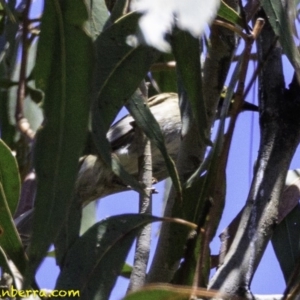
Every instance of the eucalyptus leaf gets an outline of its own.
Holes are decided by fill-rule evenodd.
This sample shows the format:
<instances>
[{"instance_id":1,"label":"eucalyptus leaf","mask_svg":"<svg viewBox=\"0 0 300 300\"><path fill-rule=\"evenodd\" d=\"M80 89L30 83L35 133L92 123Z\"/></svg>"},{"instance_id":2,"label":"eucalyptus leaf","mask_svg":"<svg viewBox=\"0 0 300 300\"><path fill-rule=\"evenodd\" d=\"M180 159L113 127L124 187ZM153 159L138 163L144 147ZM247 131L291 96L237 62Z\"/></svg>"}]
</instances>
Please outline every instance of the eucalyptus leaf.
<instances>
[{"instance_id":1,"label":"eucalyptus leaf","mask_svg":"<svg viewBox=\"0 0 300 300\"><path fill-rule=\"evenodd\" d=\"M35 166L37 177L37 188L31 245L29 251L30 264L27 280L31 282L37 268L47 252L50 245L54 240L65 221L69 204L72 198L78 165L78 159L81 153L86 137L90 104L90 96L93 52L92 41L82 29L84 23L88 16L83 0L69 0L62 2L56 0L45 2L45 8L42 20L35 73L37 86L45 92L44 106L45 120L43 128L38 132L35 150Z\"/></svg>"},{"instance_id":2,"label":"eucalyptus leaf","mask_svg":"<svg viewBox=\"0 0 300 300\"><path fill-rule=\"evenodd\" d=\"M92 127L94 139L97 149L105 163L113 168L112 169L128 186L142 193L142 186L131 176L122 167L117 160L111 157L111 151L110 146L106 138L106 134L112 122L121 108L136 90L150 68L151 64L155 61L158 55L157 51L149 47L144 46L130 47L127 42L127 37L135 33L140 15L134 13L130 13L116 21L114 24L100 34L95 43L97 51L97 60L94 85L94 100L92 112Z\"/></svg>"},{"instance_id":3,"label":"eucalyptus leaf","mask_svg":"<svg viewBox=\"0 0 300 300\"><path fill-rule=\"evenodd\" d=\"M21 241L13 220L6 198L4 192L4 190L0 182L0 246L7 256L9 255L10 258L16 266L21 273L21 274L25 274L26 262L27 264L26 258Z\"/></svg>"},{"instance_id":4,"label":"eucalyptus leaf","mask_svg":"<svg viewBox=\"0 0 300 300\"><path fill-rule=\"evenodd\" d=\"M272 244L278 261L284 277L286 283L288 283L290 278L293 273L294 269L299 261L300 251L300 205L298 204L281 223L277 225L272 236ZM300 274L297 274L298 279L300 279Z\"/></svg>"},{"instance_id":5,"label":"eucalyptus leaf","mask_svg":"<svg viewBox=\"0 0 300 300\"><path fill-rule=\"evenodd\" d=\"M85 28L90 36L91 36L94 41L99 35L102 31L109 17L109 13L108 11L104 0L85 0L89 14L89 16L88 20L85 24Z\"/></svg>"},{"instance_id":6,"label":"eucalyptus leaf","mask_svg":"<svg viewBox=\"0 0 300 300\"><path fill-rule=\"evenodd\" d=\"M193 37L190 33L179 30L175 30L172 36L172 48L177 64L178 73L188 97L195 120L197 124L200 136L204 141L208 141L208 126L205 105L202 90L201 61L200 63L200 44L199 39ZM186 127L184 123L182 127Z\"/></svg>"},{"instance_id":7,"label":"eucalyptus leaf","mask_svg":"<svg viewBox=\"0 0 300 300\"><path fill-rule=\"evenodd\" d=\"M146 135L156 146L160 151L164 158L166 166L175 188L179 195L181 195L181 185L179 179L178 173L174 162L168 153L165 143L164 138L159 125L155 118L151 112L148 106L145 105L143 97L138 90L130 100L126 106L129 111L134 118L138 126L143 130ZM169 96L172 97L172 95Z\"/></svg>"},{"instance_id":8,"label":"eucalyptus leaf","mask_svg":"<svg viewBox=\"0 0 300 300\"><path fill-rule=\"evenodd\" d=\"M138 291L133 293L128 294L123 300L172 300L174 299L179 300L183 300L190 299L192 295L196 298L196 296L201 299L204 298L213 298L217 296L217 294L215 291L209 291L204 288L196 288L188 286L182 286L166 284L161 284L157 285L153 284L145 287Z\"/></svg>"},{"instance_id":9,"label":"eucalyptus leaf","mask_svg":"<svg viewBox=\"0 0 300 300\"><path fill-rule=\"evenodd\" d=\"M275 33L279 38L280 43L283 48L284 52L293 66L296 72L299 82L300 74L300 55L297 47L294 41L293 36L292 29L289 22L290 18L285 7L283 7L282 1L278 0L261 0L261 4L273 29Z\"/></svg>"},{"instance_id":10,"label":"eucalyptus leaf","mask_svg":"<svg viewBox=\"0 0 300 300\"><path fill-rule=\"evenodd\" d=\"M21 185L19 171L18 166L16 160L11 151L4 142L0 138L0 182L2 185L3 191L8 203L9 209L12 216L16 211L20 195L20 191Z\"/></svg>"},{"instance_id":11,"label":"eucalyptus leaf","mask_svg":"<svg viewBox=\"0 0 300 300\"><path fill-rule=\"evenodd\" d=\"M243 28L245 28L247 25L235 10L233 9L223 1L221 1L221 4L218 12L218 16L230 22Z\"/></svg>"},{"instance_id":12,"label":"eucalyptus leaf","mask_svg":"<svg viewBox=\"0 0 300 300\"><path fill-rule=\"evenodd\" d=\"M56 289L61 289L68 290L73 289L81 291L81 299L91 300L92 299L108 299L117 277L121 273L125 259L136 236L144 225L152 222L161 221L162 219L148 215L130 214L125 214L111 217L94 225L89 229L80 237L69 251L63 268L57 280Z\"/></svg>"}]
</instances>

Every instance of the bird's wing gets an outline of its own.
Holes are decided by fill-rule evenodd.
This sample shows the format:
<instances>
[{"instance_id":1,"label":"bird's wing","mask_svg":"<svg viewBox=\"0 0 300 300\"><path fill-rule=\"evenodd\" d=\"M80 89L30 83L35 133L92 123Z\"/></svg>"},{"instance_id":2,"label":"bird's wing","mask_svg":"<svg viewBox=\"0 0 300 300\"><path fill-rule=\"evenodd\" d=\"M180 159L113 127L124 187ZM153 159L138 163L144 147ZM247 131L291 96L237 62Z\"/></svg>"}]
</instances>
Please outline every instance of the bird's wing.
<instances>
[{"instance_id":1,"label":"bird's wing","mask_svg":"<svg viewBox=\"0 0 300 300\"><path fill-rule=\"evenodd\" d=\"M134 137L134 128L133 130L134 123L134 119L130 115L126 115L110 127L110 128L107 134L107 138L111 145L113 151L121 148L131 143ZM148 99L148 104L151 111L153 107L157 107L158 104L163 102L171 97L178 97L176 93L161 93L163 94L156 95Z\"/></svg>"},{"instance_id":2,"label":"bird's wing","mask_svg":"<svg viewBox=\"0 0 300 300\"><path fill-rule=\"evenodd\" d=\"M134 119L129 115L127 115L121 119L111 126L107 134L107 138L111 145L113 151L117 149L119 149L131 143L134 135L133 127L132 125L134 121Z\"/></svg>"}]
</instances>

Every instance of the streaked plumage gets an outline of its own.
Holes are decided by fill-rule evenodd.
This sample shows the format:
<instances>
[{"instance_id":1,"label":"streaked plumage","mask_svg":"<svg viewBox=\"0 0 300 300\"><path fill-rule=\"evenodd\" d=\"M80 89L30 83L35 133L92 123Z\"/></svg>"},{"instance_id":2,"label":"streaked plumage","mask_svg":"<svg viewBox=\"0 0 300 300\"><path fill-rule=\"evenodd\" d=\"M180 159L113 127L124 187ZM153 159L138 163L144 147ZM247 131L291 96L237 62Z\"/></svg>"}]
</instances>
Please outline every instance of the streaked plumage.
<instances>
[{"instance_id":1,"label":"streaked plumage","mask_svg":"<svg viewBox=\"0 0 300 300\"><path fill-rule=\"evenodd\" d=\"M94 155L87 155L82 159L82 163L80 168L76 185L76 191L83 203L87 203L96 199L118 192L129 189L109 168L105 166L101 159ZM177 94L173 93L164 93L149 99L148 104L152 112L160 126L165 139L166 146L171 157L175 160L179 149L181 132L181 121ZM135 121L129 114L111 126L107 134L107 137L111 145L112 153L116 156L127 172L136 177L138 172L137 163L137 142L134 138L134 129L131 123ZM164 160L156 147L152 144L153 177L159 181L165 179L168 175ZM257 107L246 102L246 109L256 111Z\"/></svg>"}]
</instances>

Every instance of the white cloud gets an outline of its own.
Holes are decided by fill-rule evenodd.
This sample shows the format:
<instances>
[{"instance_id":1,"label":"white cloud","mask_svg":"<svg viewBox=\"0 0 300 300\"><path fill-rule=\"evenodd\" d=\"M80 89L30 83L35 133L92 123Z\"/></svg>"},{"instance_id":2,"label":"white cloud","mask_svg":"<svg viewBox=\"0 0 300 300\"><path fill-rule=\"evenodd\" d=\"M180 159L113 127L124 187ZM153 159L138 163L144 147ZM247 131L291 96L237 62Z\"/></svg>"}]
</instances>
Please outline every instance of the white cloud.
<instances>
[{"instance_id":1,"label":"white cloud","mask_svg":"<svg viewBox=\"0 0 300 300\"><path fill-rule=\"evenodd\" d=\"M148 44L162 51L166 52L170 51L170 46L164 38L165 34L171 32L172 28L175 23L180 29L188 31L195 37L199 36L203 33L205 26L215 18L220 4L220 0L134 0L130 9L144 13L139 22L139 25L143 40Z\"/></svg>"}]
</instances>

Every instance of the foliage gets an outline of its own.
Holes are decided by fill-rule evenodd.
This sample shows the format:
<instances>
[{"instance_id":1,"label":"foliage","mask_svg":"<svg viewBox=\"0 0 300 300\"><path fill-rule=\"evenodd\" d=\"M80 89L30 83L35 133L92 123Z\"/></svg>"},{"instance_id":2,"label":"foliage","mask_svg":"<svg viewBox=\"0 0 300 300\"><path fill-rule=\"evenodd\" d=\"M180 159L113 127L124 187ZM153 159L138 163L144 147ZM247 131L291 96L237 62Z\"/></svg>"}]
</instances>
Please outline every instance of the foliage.
<instances>
[{"instance_id":1,"label":"foliage","mask_svg":"<svg viewBox=\"0 0 300 300\"><path fill-rule=\"evenodd\" d=\"M124 295L125 299L188 299L194 297L238 296L251 298L250 284L267 244L271 239L287 285L284 297L296 297L299 293L300 260L299 237L299 175L297 170L288 172L290 162L300 141L300 114L299 55L296 43L296 4L278 0L250 1L243 7L238 7L235 0L213 1L213 11L206 12L205 20L214 20L205 31L188 26L191 2L173 1L160 34L160 46L151 40L141 23L148 16L142 11L131 11L132 7L143 7L155 19L160 12L155 5L146 9L141 2L121 0L45 0L42 16L34 19L29 16L34 4L31 0L0 1L0 231L0 262L1 288L39 289L36 273L50 246L54 245L56 262L60 269L55 289L80 291L82 299L108 299L119 275L128 277L137 270L124 262L136 237L140 237L149 223L163 221L158 245L147 276L148 287L138 286L139 291ZM261 141L249 195L242 210L221 234L222 246L216 264L210 253L210 244L218 228L226 200L226 172L231 143L238 115L245 107L244 98L258 78ZM82 197L86 192L95 197L132 189L140 194L140 214L118 215L91 223L94 206L89 206L89 212L83 207L92 199ZM157 217L145 212L143 199L151 198L151 187L139 179L150 169L150 178L165 179L169 174L173 187L169 193L164 216ZM287 56L296 72L287 90L282 69L282 54ZM257 60L256 69L248 86L244 86L250 59ZM127 117L110 127L124 105L133 117ZM216 138L212 142L211 129L216 118L220 118ZM140 149L139 137L151 142L152 150ZM120 144L128 157L135 151L129 164L124 164ZM154 167L143 166L141 157L151 157ZM180 111L173 111L167 101L177 101ZM111 132L126 122L124 126L115 139ZM219 100L226 79L229 84L226 94ZM166 125L163 120L170 112L174 118ZM216 274L210 279L210 270L217 266ZM255 55L251 52L254 42L258 45ZM136 260L140 260L138 243ZM254 22L253 30L249 25L250 19ZM138 163L139 171L131 171ZM125 142L132 144L125 148Z\"/></svg>"}]
</instances>

